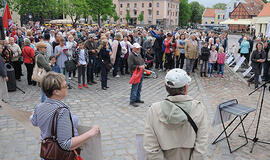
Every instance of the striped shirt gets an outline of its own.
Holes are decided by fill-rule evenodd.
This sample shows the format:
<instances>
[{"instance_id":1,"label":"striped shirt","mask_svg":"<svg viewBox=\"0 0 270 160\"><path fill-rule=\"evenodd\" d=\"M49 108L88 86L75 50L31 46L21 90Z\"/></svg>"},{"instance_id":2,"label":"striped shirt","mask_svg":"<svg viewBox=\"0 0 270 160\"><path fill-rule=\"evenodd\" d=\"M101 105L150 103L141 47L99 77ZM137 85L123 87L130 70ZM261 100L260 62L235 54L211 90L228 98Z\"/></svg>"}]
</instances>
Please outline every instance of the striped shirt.
<instances>
[{"instance_id":1,"label":"striped shirt","mask_svg":"<svg viewBox=\"0 0 270 160\"><path fill-rule=\"evenodd\" d=\"M60 107L66 107L62 109L61 109L58 116L57 123L57 139L59 144L62 149L66 150L70 150L71 145L72 131L72 127L69 114L70 113L69 108L67 105L60 101L53 99L47 98L44 103L42 103L36 106L34 112L33 116L30 117L30 120L33 125L39 127L41 131L41 140L43 140L46 138L51 137L51 130L53 117L56 110ZM71 113L73 123L74 127L74 136L78 136L77 128L78 124L78 117L75 116Z\"/></svg>"}]
</instances>

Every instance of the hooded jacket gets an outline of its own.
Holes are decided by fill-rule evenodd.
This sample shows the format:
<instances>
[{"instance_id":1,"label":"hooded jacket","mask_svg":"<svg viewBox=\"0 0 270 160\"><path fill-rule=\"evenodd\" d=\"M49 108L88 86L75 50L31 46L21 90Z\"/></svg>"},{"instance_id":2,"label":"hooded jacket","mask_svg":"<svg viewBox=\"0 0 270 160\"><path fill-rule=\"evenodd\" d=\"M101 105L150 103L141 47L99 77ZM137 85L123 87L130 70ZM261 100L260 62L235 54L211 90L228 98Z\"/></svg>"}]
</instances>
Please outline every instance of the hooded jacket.
<instances>
[{"instance_id":1,"label":"hooded jacket","mask_svg":"<svg viewBox=\"0 0 270 160\"><path fill-rule=\"evenodd\" d=\"M146 152L147 160L151 160L155 159L162 160L202 160L206 152L207 145L208 139L208 129L209 123L208 123L206 110L202 103L193 99L192 97L184 95L180 95L176 96L172 96L168 97L168 99L182 107L191 117L197 126L198 130L197 136L191 125L188 121L186 116L184 112L174 104L168 101L164 101L152 104L151 108L148 110L147 117L145 124L144 139L144 148Z\"/></svg>"}]
</instances>

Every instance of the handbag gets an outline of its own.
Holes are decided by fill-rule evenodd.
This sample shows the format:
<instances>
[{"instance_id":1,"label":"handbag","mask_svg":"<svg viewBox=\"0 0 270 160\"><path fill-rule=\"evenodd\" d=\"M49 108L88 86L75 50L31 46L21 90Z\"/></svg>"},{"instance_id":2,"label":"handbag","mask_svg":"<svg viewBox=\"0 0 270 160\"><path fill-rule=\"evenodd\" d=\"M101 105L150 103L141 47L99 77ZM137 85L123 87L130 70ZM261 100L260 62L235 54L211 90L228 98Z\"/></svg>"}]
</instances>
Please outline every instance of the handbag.
<instances>
[{"instance_id":1,"label":"handbag","mask_svg":"<svg viewBox=\"0 0 270 160\"><path fill-rule=\"evenodd\" d=\"M76 70L77 67L75 62L73 61L75 60L68 60L64 62L66 71L68 72L72 72Z\"/></svg>"},{"instance_id":2,"label":"handbag","mask_svg":"<svg viewBox=\"0 0 270 160\"><path fill-rule=\"evenodd\" d=\"M142 69L138 67L133 71L133 72L132 76L129 82L129 84L136 84L140 83L143 72L143 69Z\"/></svg>"},{"instance_id":3,"label":"handbag","mask_svg":"<svg viewBox=\"0 0 270 160\"><path fill-rule=\"evenodd\" d=\"M78 148L75 150L70 151L64 150L59 146L57 139L57 121L60 110L66 107L59 107L55 112L53 117L51 131L51 137L49 137L45 139L41 142L41 146L40 157L47 160L73 160L82 159L79 156L81 150L82 149ZM70 119L72 126L72 137L74 137L74 128L71 115L69 112Z\"/></svg>"},{"instance_id":4,"label":"handbag","mask_svg":"<svg viewBox=\"0 0 270 160\"><path fill-rule=\"evenodd\" d=\"M175 56L180 56L180 49L178 47L175 51Z\"/></svg>"},{"instance_id":5,"label":"handbag","mask_svg":"<svg viewBox=\"0 0 270 160\"><path fill-rule=\"evenodd\" d=\"M32 76L32 80L37 82L41 82L41 81L45 76L47 73L45 69L43 68L39 68L37 64L37 60L39 55L37 55L35 59L35 63L36 62L34 67Z\"/></svg>"},{"instance_id":6,"label":"handbag","mask_svg":"<svg viewBox=\"0 0 270 160\"><path fill-rule=\"evenodd\" d=\"M105 66L105 67L109 72L113 67L113 65L109 62L103 62Z\"/></svg>"}]
</instances>

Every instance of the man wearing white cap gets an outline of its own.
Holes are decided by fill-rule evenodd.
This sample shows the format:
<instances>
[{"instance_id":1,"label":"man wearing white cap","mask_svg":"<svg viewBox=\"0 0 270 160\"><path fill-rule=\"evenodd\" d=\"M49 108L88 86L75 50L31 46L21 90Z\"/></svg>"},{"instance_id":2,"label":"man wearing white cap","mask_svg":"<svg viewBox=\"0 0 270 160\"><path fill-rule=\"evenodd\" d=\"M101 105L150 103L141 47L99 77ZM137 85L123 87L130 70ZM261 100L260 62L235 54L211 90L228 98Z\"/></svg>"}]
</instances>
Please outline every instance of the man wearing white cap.
<instances>
[{"instance_id":1,"label":"man wearing white cap","mask_svg":"<svg viewBox=\"0 0 270 160\"><path fill-rule=\"evenodd\" d=\"M168 93L169 94L166 100L152 104L148 111L145 124L144 137L144 148L146 152L147 160L151 160L155 159L162 160L203 160L206 153L208 138L208 130L209 126L207 113L205 108L202 103L187 95L188 85L191 81L191 79L183 69L173 69L168 72L165 78L165 86Z\"/></svg>"},{"instance_id":2,"label":"man wearing white cap","mask_svg":"<svg viewBox=\"0 0 270 160\"><path fill-rule=\"evenodd\" d=\"M132 47L132 53L129 55L128 60L128 64L130 72L133 73L136 68L139 68L144 69L145 67L144 61L142 57L141 56L140 51L141 47L140 44L136 43L134 43ZM141 90L142 88L143 74L142 77L140 81L140 83L134 84L132 84L132 86L130 96L130 105L132 105L133 107L137 107L139 106L135 103L143 103L145 102L141 100Z\"/></svg>"}]
</instances>

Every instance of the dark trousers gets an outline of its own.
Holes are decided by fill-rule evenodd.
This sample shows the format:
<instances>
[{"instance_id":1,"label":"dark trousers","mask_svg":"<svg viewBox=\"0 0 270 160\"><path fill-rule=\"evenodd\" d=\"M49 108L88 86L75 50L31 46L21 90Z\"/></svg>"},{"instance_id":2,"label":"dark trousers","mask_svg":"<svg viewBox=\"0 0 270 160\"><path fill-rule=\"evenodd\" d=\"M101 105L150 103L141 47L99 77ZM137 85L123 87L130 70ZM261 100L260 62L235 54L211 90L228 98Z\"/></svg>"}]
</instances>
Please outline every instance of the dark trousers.
<instances>
[{"instance_id":1,"label":"dark trousers","mask_svg":"<svg viewBox=\"0 0 270 160\"><path fill-rule=\"evenodd\" d=\"M240 54L242 58L244 56L246 58L245 63L246 61L246 65L248 65L250 56L249 53L245 54L242 53Z\"/></svg>"},{"instance_id":2,"label":"dark trousers","mask_svg":"<svg viewBox=\"0 0 270 160\"><path fill-rule=\"evenodd\" d=\"M113 76L115 77L117 75L120 63L120 57L116 57L116 58L113 68Z\"/></svg>"},{"instance_id":3,"label":"dark trousers","mask_svg":"<svg viewBox=\"0 0 270 160\"><path fill-rule=\"evenodd\" d=\"M75 77L76 73L76 70L75 70L72 72L69 72L69 77L71 77L72 73L73 73L73 77Z\"/></svg>"},{"instance_id":4,"label":"dark trousers","mask_svg":"<svg viewBox=\"0 0 270 160\"><path fill-rule=\"evenodd\" d=\"M86 69L86 65L82 65L78 66L78 83L81 84L81 78L82 80L84 85L85 83L85 77Z\"/></svg>"},{"instance_id":5,"label":"dark trousers","mask_svg":"<svg viewBox=\"0 0 270 160\"><path fill-rule=\"evenodd\" d=\"M185 55L184 54L180 54L180 56L176 56L176 68L179 68L179 66L182 70L184 65Z\"/></svg>"},{"instance_id":6,"label":"dark trousers","mask_svg":"<svg viewBox=\"0 0 270 160\"><path fill-rule=\"evenodd\" d=\"M162 50L155 50L155 64L156 62L155 68L158 69L163 69L163 62L162 57L163 59L163 54Z\"/></svg>"},{"instance_id":7,"label":"dark trousers","mask_svg":"<svg viewBox=\"0 0 270 160\"><path fill-rule=\"evenodd\" d=\"M20 61L13 61L12 64L13 68L14 66L15 73L15 77L16 79L20 79L22 74L22 70Z\"/></svg>"},{"instance_id":8,"label":"dark trousers","mask_svg":"<svg viewBox=\"0 0 270 160\"><path fill-rule=\"evenodd\" d=\"M104 64L102 64L100 65L101 69L101 86L102 88L107 87L107 80L108 72Z\"/></svg>"},{"instance_id":9,"label":"dark trousers","mask_svg":"<svg viewBox=\"0 0 270 160\"><path fill-rule=\"evenodd\" d=\"M31 64L25 63L25 65L27 69L27 77L28 85L33 85L31 84L35 85L37 83L34 81L32 81L32 76L33 72L34 64Z\"/></svg>"},{"instance_id":10,"label":"dark trousers","mask_svg":"<svg viewBox=\"0 0 270 160\"><path fill-rule=\"evenodd\" d=\"M269 75L270 65L270 61L265 61L263 67L264 67L264 71L263 75L266 81L270 80L269 79Z\"/></svg>"},{"instance_id":11,"label":"dark trousers","mask_svg":"<svg viewBox=\"0 0 270 160\"><path fill-rule=\"evenodd\" d=\"M87 82L91 82L94 81L94 77L95 63L95 58L91 56L90 58L89 56L89 63L87 67Z\"/></svg>"},{"instance_id":12,"label":"dark trousers","mask_svg":"<svg viewBox=\"0 0 270 160\"><path fill-rule=\"evenodd\" d=\"M164 67L168 70L169 69L173 69L174 68L174 64L173 57L172 53L164 53L166 54L165 57L165 62Z\"/></svg>"},{"instance_id":13,"label":"dark trousers","mask_svg":"<svg viewBox=\"0 0 270 160\"><path fill-rule=\"evenodd\" d=\"M201 69L200 73L201 72L202 73L206 73L208 61L202 60Z\"/></svg>"},{"instance_id":14,"label":"dark trousers","mask_svg":"<svg viewBox=\"0 0 270 160\"><path fill-rule=\"evenodd\" d=\"M121 74L124 74L124 69L126 74L128 73L128 62L126 58L120 58L120 70Z\"/></svg>"}]
</instances>

